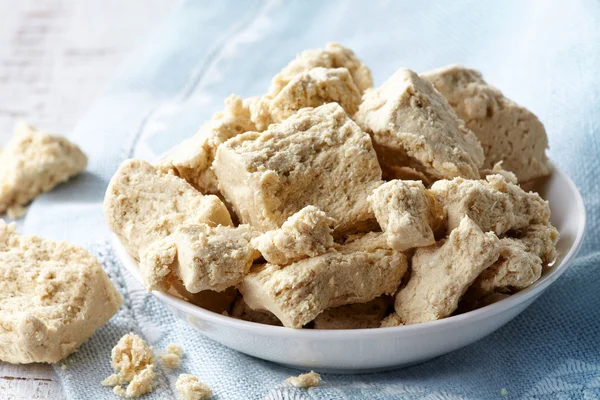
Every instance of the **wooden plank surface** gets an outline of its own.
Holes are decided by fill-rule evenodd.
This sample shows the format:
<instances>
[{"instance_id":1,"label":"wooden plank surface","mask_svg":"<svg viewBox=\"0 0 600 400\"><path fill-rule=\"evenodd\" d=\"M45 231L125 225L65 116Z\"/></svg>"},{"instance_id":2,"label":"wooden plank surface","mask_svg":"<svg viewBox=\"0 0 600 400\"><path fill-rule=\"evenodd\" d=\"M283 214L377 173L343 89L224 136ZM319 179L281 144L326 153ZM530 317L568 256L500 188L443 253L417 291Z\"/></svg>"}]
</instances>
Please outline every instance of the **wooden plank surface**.
<instances>
[{"instance_id":1,"label":"wooden plank surface","mask_svg":"<svg viewBox=\"0 0 600 400\"><path fill-rule=\"evenodd\" d=\"M121 61L178 3L174 0L18 0L0 0L0 147L10 136L16 119L26 119L46 130L62 133L68 133L92 102L114 75ZM0 363L0 400L64 399L51 367L43 364L22 366Z\"/></svg>"}]
</instances>

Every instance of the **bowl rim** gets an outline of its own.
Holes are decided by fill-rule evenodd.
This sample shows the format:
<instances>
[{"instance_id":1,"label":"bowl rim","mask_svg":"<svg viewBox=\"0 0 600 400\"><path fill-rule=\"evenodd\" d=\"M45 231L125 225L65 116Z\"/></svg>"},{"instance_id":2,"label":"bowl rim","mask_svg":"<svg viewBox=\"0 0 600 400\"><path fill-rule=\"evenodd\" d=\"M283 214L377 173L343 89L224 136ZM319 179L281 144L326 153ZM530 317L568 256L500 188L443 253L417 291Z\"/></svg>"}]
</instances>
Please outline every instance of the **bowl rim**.
<instances>
[{"instance_id":1,"label":"bowl rim","mask_svg":"<svg viewBox=\"0 0 600 400\"><path fill-rule=\"evenodd\" d=\"M413 336L440 329L448 328L468 322L474 322L500 314L540 294L563 274L571 263L581 247L586 229L586 215L584 203L580 193L576 186L569 176L554 165L553 173L560 175L576 198L576 210L575 215L578 220L579 229L572 245L559 264L551 269L549 273L529 287L518 292L505 299L472 311L438 320L423 323L375 329L371 328L330 330L304 329L296 329L280 326L267 325L238 319L213 312L202 308L170 294L152 290L152 294L162 302L172 307L201 320L239 330L256 333L265 336L271 336L317 340L335 339L348 340L359 337L375 336L380 338L384 336ZM137 282L143 285L142 277L137 267L137 263L120 242L117 236L113 233L112 238L117 257Z\"/></svg>"}]
</instances>

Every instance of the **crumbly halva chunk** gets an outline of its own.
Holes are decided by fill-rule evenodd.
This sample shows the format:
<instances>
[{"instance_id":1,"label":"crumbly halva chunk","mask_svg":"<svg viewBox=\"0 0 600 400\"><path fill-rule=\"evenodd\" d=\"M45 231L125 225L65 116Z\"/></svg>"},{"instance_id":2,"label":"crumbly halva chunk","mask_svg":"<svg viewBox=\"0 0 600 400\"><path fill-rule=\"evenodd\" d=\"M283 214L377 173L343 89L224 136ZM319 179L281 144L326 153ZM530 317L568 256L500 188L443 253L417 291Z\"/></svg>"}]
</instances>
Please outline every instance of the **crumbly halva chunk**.
<instances>
[{"instance_id":1,"label":"crumbly halva chunk","mask_svg":"<svg viewBox=\"0 0 600 400\"><path fill-rule=\"evenodd\" d=\"M390 304L389 298L383 297L379 297L365 303L351 304L327 309L317 316L314 321L314 329L360 329L375 328L379 327L385 315Z\"/></svg>"},{"instance_id":2,"label":"crumbly halva chunk","mask_svg":"<svg viewBox=\"0 0 600 400\"><path fill-rule=\"evenodd\" d=\"M297 377L293 376L286 379L285 382L297 388L307 388L319 386L321 382L320 374L313 371L309 372L298 376Z\"/></svg>"},{"instance_id":3,"label":"crumbly halva chunk","mask_svg":"<svg viewBox=\"0 0 600 400\"><path fill-rule=\"evenodd\" d=\"M361 94L354 82L347 68L324 68L318 67L298 74L273 98L267 96L249 100L252 121L258 131L264 131L271 123L279 123L294 114L300 109L308 107L315 107L332 102L338 103L349 115L353 115L357 110L361 102Z\"/></svg>"},{"instance_id":4,"label":"crumbly halva chunk","mask_svg":"<svg viewBox=\"0 0 600 400\"><path fill-rule=\"evenodd\" d=\"M304 258L317 256L326 252L328 248L332 247L334 240L332 235L334 220L314 206L307 206L291 216L284 222L281 228L267 232L252 240L252 245L259 250L267 262L280 265L286 265Z\"/></svg>"},{"instance_id":5,"label":"crumbly halva chunk","mask_svg":"<svg viewBox=\"0 0 600 400\"><path fill-rule=\"evenodd\" d=\"M22 214L23 206L27 204L40 194L50 190L59 184L78 174L84 170L87 164L87 157L78 147L63 137L43 132L21 121L16 125L14 136L0 153L0 214L10 211L11 216L17 217Z\"/></svg>"},{"instance_id":6,"label":"crumbly halva chunk","mask_svg":"<svg viewBox=\"0 0 600 400\"><path fill-rule=\"evenodd\" d=\"M490 168L499 161L503 161L504 168L515 173L520 182L524 182L550 174L553 168L546 154L548 140L544 126L533 113L505 97L500 91L484 81L480 72L457 65L451 65L440 69L421 74L425 79L429 80L448 101L456 113L474 133L481 143L485 156L484 168Z\"/></svg>"},{"instance_id":7,"label":"crumbly halva chunk","mask_svg":"<svg viewBox=\"0 0 600 400\"><path fill-rule=\"evenodd\" d=\"M537 281L541 276L544 265L554 261L556 254L555 246L558 240L558 231L550 225L537 224L529 226L520 232L520 238L504 238L500 240L500 256L499 260L483 272L474 282L465 295L466 301L477 301L495 292L502 293L511 293L528 287Z\"/></svg>"},{"instance_id":8,"label":"crumbly halva chunk","mask_svg":"<svg viewBox=\"0 0 600 400\"><path fill-rule=\"evenodd\" d=\"M14 224L7 225L0 219L0 360L16 364L38 362L57 363L73 352L116 313L121 303L121 297L97 260L88 251L69 243L52 241L33 236L21 236L16 233Z\"/></svg>"},{"instance_id":9,"label":"crumbly halva chunk","mask_svg":"<svg viewBox=\"0 0 600 400\"><path fill-rule=\"evenodd\" d=\"M407 181L395 180L387 182L376 189L368 198L378 222L385 233L389 247L398 250L405 250L410 248L427 246L436 243L432 227L437 228L443 224L443 209L434 197L428 193L421 181Z\"/></svg>"},{"instance_id":10,"label":"crumbly halva chunk","mask_svg":"<svg viewBox=\"0 0 600 400\"><path fill-rule=\"evenodd\" d=\"M387 316L381 321L380 328L391 327L401 326L404 325L404 324L398 315L394 312Z\"/></svg>"},{"instance_id":11,"label":"crumbly halva chunk","mask_svg":"<svg viewBox=\"0 0 600 400\"><path fill-rule=\"evenodd\" d=\"M249 307L248 306L240 295L236 301L233 306L231 314L232 317L247 321L270 325L279 326L283 325L275 315L268 311L262 310L254 310Z\"/></svg>"},{"instance_id":12,"label":"crumbly halva chunk","mask_svg":"<svg viewBox=\"0 0 600 400\"><path fill-rule=\"evenodd\" d=\"M363 97L363 101L354 117L359 126L371 135L381 164L388 166L410 167L435 179L453 178L458 176L474 179L479 178L479 172L484 160L483 151L476 137L456 115L444 97L428 82L409 69L400 69L379 88L369 91Z\"/></svg>"},{"instance_id":13,"label":"crumbly halva chunk","mask_svg":"<svg viewBox=\"0 0 600 400\"><path fill-rule=\"evenodd\" d=\"M448 230L454 229L466 214L484 231L494 231L498 236L512 229L521 229L533 224L547 224L550 216L550 209L548 203L541 198L536 192L526 192L517 185L509 182L501 175L488 175L485 180L466 180L458 177L452 180L441 180L434 183L430 189L440 203L444 205L447 215Z\"/></svg>"},{"instance_id":14,"label":"crumbly halva chunk","mask_svg":"<svg viewBox=\"0 0 600 400\"><path fill-rule=\"evenodd\" d=\"M268 310L277 316L284 326L298 328L313 320L326 309L354 303L364 303L382 295L395 293L407 268L407 259L400 251L378 249L370 252L362 251L344 252L333 250L322 255L299 261L284 267L270 264L255 267L244 278L239 288L248 306L256 310Z\"/></svg>"},{"instance_id":15,"label":"crumbly halva chunk","mask_svg":"<svg viewBox=\"0 0 600 400\"><path fill-rule=\"evenodd\" d=\"M436 320L447 317L456 310L459 300L473 282L484 270L492 265L499 257L499 240L493 232L484 233L469 217L464 217L457 228L452 231L447 239L429 247L417 249L412 259L411 266L411 275L405 287L400 290L396 296L395 305L395 310L400 320L407 324L413 324Z\"/></svg>"},{"instance_id":16,"label":"crumbly halva chunk","mask_svg":"<svg viewBox=\"0 0 600 400\"><path fill-rule=\"evenodd\" d=\"M188 292L195 293L206 290L223 291L238 284L249 270L254 260L260 256L250 243L256 232L248 225L241 225L237 227L221 226L212 227L206 224L193 224L179 226L175 232L166 237L151 244L142 254L140 262L140 270L146 286L148 290L168 290L172 280L180 280Z\"/></svg>"},{"instance_id":17,"label":"crumbly halva chunk","mask_svg":"<svg viewBox=\"0 0 600 400\"><path fill-rule=\"evenodd\" d=\"M483 271L479 277L475 280L465 295L466 298L481 298L495 291L506 291L511 292L523 289L531 285L540 278L542 271L542 261L538 256L528 251L524 245L516 239L506 238L500 239L500 259L487 269Z\"/></svg>"},{"instance_id":18,"label":"crumbly halva chunk","mask_svg":"<svg viewBox=\"0 0 600 400\"><path fill-rule=\"evenodd\" d=\"M368 194L381 183L381 171L370 138L352 121L337 103L329 103L314 109L306 108L279 124L272 125L263 133L249 132L231 139L219 147L213 167L219 181L219 189L241 220L264 232L279 228L287 218L308 205L314 205L336 221L335 231L340 232L377 225L367 200Z\"/></svg>"},{"instance_id":19,"label":"crumbly halva chunk","mask_svg":"<svg viewBox=\"0 0 600 400\"><path fill-rule=\"evenodd\" d=\"M532 224L518 231L512 232L519 241L525 246L526 250L540 257L544 264L549 264L555 261L557 257L556 245L559 238L559 232L555 227L549 224Z\"/></svg>"},{"instance_id":20,"label":"crumbly halva chunk","mask_svg":"<svg viewBox=\"0 0 600 400\"><path fill-rule=\"evenodd\" d=\"M232 224L229 212L221 200L213 195L204 196L184 180L176 176L161 172L144 160L130 159L123 162L113 177L107 189L104 201L104 212L108 225L133 257L139 259L142 252L151 244L168 236L180 225L203 223L213 226L222 225L228 226Z\"/></svg>"},{"instance_id":21,"label":"crumbly halva chunk","mask_svg":"<svg viewBox=\"0 0 600 400\"><path fill-rule=\"evenodd\" d=\"M135 334L130 333L123 336L112 350L111 355L111 367L118 372L108 377L102 381L102 385L107 386L113 386L115 394L129 398L139 397L152 391L152 382L155 376L156 364L152 350L142 338ZM127 383L126 389L121 388Z\"/></svg>"},{"instance_id":22,"label":"crumbly halva chunk","mask_svg":"<svg viewBox=\"0 0 600 400\"><path fill-rule=\"evenodd\" d=\"M161 171L174 174L184 179L198 190L204 194L218 194L216 178L210 168L214 159L217 147L232 137L244 132L257 130L250 118L250 105L249 100L243 101L239 96L231 95L225 101L225 107L223 111L214 115L212 119L206 122L195 135L181 143L168 153L166 157L157 164L157 168Z\"/></svg>"},{"instance_id":23,"label":"crumbly halva chunk","mask_svg":"<svg viewBox=\"0 0 600 400\"><path fill-rule=\"evenodd\" d=\"M311 49L302 52L293 60L278 74L273 78L269 92L270 97L274 97L297 75L316 67L333 68L346 68L350 73L354 82L361 94L367 89L372 88L373 84L370 70L362 61L357 58L353 51L337 43L328 43L324 49Z\"/></svg>"},{"instance_id":24,"label":"crumbly halva chunk","mask_svg":"<svg viewBox=\"0 0 600 400\"><path fill-rule=\"evenodd\" d=\"M198 378L192 375L188 374L180 374L176 382L176 390L183 400L201 400L206 399L212 396L212 391L210 387L202 382L198 380Z\"/></svg>"}]
</instances>

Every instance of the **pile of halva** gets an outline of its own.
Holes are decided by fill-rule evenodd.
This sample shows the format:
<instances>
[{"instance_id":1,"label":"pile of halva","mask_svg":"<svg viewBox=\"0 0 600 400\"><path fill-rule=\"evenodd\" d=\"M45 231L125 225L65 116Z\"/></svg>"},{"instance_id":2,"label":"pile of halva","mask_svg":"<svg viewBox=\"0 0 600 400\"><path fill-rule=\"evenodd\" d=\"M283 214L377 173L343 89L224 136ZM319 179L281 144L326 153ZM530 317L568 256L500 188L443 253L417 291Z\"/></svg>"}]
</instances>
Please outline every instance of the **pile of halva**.
<instances>
[{"instance_id":1,"label":"pile of halva","mask_svg":"<svg viewBox=\"0 0 600 400\"><path fill-rule=\"evenodd\" d=\"M253 322L296 328L345 329L390 327L436 320L492 303L533 284L555 260L558 232L550 223L550 206L536 193L522 189L553 171L545 152L549 141L538 118L484 81L479 72L456 65L420 74L401 68L379 87L374 87L369 68L350 50L336 43L323 48L302 52L275 77L266 95L244 99L234 95L225 100L225 106L195 134L154 165L138 159L126 160L114 175L105 195L104 208L108 224L138 263L147 289L173 293L212 311Z\"/></svg>"}]
</instances>

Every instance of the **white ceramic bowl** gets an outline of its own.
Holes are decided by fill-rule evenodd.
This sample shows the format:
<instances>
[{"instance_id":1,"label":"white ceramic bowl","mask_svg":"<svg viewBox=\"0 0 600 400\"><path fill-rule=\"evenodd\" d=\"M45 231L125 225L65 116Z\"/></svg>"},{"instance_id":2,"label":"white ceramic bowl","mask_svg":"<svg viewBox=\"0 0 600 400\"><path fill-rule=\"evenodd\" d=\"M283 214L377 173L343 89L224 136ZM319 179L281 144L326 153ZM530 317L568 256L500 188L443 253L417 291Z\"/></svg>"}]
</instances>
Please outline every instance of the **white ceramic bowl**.
<instances>
[{"instance_id":1,"label":"white ceramic bowl","mask_svg":"<svg viewBox=\"0 0 600 400\"><path fill-rule=\"evenodd\" d=\"M468 345L495 331L518 315L542 294L567 268L574 258L581 245L585 228L585 209L580 193L567 175L555 167L554 174L539 187L541 196L549 200L552 213L552 222L561 233L557 247L559 254L557 261L534 285L506 299L474 311L437 321L414 325L379 329L337 330L298 330L243 321L212 312L165 293L153 292L174 314L186 321L206 336L226 346L252 356L304 370L312 369L323 372L346 373L359 373L403 367L425 361ZM114 243L118 256L135 279L142 282L136 261L130 256L115 237Z\"/></svg>"}]
</instances>

